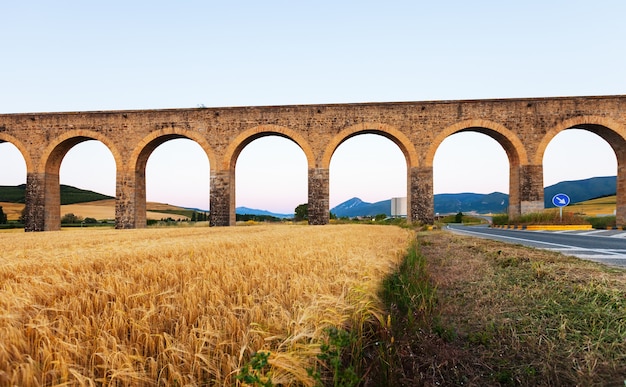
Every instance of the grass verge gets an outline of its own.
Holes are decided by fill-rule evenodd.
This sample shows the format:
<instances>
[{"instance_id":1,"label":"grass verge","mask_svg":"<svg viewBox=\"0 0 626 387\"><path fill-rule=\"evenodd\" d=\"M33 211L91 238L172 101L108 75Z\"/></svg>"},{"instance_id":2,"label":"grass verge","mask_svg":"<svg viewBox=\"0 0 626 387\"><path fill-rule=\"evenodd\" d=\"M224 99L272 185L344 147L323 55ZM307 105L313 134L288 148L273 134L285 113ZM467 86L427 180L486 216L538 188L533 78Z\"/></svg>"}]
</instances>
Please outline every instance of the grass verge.
<instances>
[{"instance_id":1,"label":"grass verge","mask_svg":"<svg viewBox=\"0 0 626 387\"><path fill-rule=\"evenodd\" d=\"M382 297L391 313L389 332L380 331L389 337L387 355L388 369L377 368L378 376L370 375L370 385L381 385L380 380L386 380L387 385L608 385L623 386L626 379L626 272L554 253L491 241L459 236L446 232L420 233L416 244L398 271L385 282Z\"/></svg>"}]
</instances>

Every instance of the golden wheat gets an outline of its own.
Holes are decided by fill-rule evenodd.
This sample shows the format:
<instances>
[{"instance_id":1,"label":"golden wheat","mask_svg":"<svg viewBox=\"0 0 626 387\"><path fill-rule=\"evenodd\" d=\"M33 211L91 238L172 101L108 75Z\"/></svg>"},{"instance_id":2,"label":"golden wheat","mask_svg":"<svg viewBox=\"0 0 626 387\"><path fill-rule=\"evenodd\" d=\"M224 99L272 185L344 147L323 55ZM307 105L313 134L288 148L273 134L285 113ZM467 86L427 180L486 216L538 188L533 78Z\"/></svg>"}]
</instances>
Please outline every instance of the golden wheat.
<instances>
[{"instance_id":1,"label":"golden wheat","mask_svg":"<svg viewBox=\"0 0 626 387\"><path fill-rule=\"evenodd\" d=\"M344 225L323 227L277 226L127 230L72 230L44 233L0 233L0 245L4 248L0 260L0 385L232 385L238 383L234 377L255 351L269 351L273 382L288 385L313 385L306 368L313 368L325 327L346 325L355 319L382 318L375 292L382 278L394 269L412 236L411 232L396 227Z\"/></svg>"}]
</instances>

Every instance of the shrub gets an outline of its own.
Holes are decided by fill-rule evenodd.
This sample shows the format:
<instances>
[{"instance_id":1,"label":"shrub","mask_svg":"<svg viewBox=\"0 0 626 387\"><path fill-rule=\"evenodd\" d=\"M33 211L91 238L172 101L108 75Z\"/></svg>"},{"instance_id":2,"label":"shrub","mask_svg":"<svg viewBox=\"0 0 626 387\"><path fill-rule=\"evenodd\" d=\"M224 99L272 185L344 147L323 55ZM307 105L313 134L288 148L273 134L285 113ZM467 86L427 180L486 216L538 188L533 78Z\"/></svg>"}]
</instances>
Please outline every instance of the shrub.
<instances>
[{"instance_id":1,"label":"shrub","mask_svg":"<svg viewBox=\"0 0 626 387\"><path fill-rule=\"evenodd\" d=\"M612 228L616 226L616 217L614 216L605 216L603 217L591 217L587 218L587 221L591 224L594 229L603 229Z\"/></svg>"},{"instance_id":2,"label":"shrub","mask_svg":"<svg viewBox=\"0 0 626 387\"><path fill-rule=\"evenodd\" d=\"M505 225L509 224L509 218L507 214L497 214L492 216L492 224L495 225Z\"/></svg>"},{"instance_id":3,"label":"shrub","mask_svg":"<svg viewBox=\"0 0 626 387\"><path fill-rule=\"evenodd\" d=\"M83 220L83 218L72 213L66 213L61 219L61 223L64 224L72 224L81 223Z\"/></svg>"},{"instance_id":4,"label":"shrub","mask_svg":"<svg viewBox=\"0 0 626 387\"><path fill-rule=\"evenodd\" d=\"M558 210L547 210L549 211L525 214L513 219L509 219L508 224L520 225L535 224L539 224L543 225L552 224L568 225L587 224L589 223L584 217L570 212L563 212L562 218Z\"/></svg>"}]
</instances>

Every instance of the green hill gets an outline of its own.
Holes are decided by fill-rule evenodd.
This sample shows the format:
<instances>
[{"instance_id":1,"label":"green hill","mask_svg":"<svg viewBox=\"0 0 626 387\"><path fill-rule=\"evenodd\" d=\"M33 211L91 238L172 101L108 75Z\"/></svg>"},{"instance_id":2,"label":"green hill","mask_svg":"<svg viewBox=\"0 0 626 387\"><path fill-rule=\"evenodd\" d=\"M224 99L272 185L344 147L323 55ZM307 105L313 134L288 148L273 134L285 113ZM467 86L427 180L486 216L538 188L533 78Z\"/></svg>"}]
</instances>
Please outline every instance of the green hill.
<instances>
[{"instance_id":1,"label":"green hill","mask_svg":"<svg viewBox=\"0 0 626 387\"><path fill-rule=\"evenodd\" d=\"M617 180L616 176L608 176L604 177L595 177L587 179L571 181L564 181L545 188L544 193L544 200L545 208L551 208L555 207L552 201L553 196L559 193L567 194L570 198L572 204L582 202L593 199L615 195L617 188L616 184Z\"/></svg>"},{"instance_id":2,"label":"green hill","mask_svg":"<svg viewBox=\"0 0 626 387\"><path fill-rule=\"evenodd\" d=\"M87 190L83 190L75 187L64 185L60 185L61 205L73 204L96 201L101 200L112 199L113 197ZM15 186L0 186L0 202L25 203L25 194L26 184Z\"/></svg>"}]
</instances>

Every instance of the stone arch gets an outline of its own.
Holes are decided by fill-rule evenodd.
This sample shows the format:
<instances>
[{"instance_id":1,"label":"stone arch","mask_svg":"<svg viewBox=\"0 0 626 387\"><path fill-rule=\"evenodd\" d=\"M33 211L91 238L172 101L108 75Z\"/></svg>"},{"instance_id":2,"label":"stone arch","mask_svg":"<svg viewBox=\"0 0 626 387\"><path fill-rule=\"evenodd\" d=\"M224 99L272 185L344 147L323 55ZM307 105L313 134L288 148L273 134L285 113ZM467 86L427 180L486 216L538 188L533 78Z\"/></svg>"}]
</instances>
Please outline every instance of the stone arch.
<instances>
[{"instance_id":1,"label":"stone arch","mask_svg":"<svg viewBox=\"0 0 626 387\"><path fill-rule=\"evenodd\" d=\"M54 173L58 174L61 162L63 158L70 149L76 145L85 141L92 140L96 140L102 142L109 150L112 154L116 164L117 171L123 163L122 157L115 144L111 142L109 138L100 133L88 130L71 130L55 138L54 141L47 146L42 153L42 157L38 168L39 172Z\"/></svg>"},{"instance_id":2,"label":"stone arch","mask_svg":"<svg viewBox=\"0 0 626 387\"><path fill-rule=\"evenodd\" d=\"M338 147L347 140L355 136L362 134L377 134L387 138L396 144L400 149L404 155L407 162L407 171L419 165L418 156L414 146L410 140L405 134L394 127L386 124L365 122L348 127L333 137L327 145L324 151L321 162L321 167L325 169L329 169L332 156Z\"/></svg>"},{"instance_id":3,"label":"stone arch","mask_svg":"<svg viewBox=\"0 0 626 387\"><path fill-rule=\"evenodd\" d=\"M22 156L25 162L26 166L27 173L33 171L34 165L32 158L25 145L21 141L14 137L8 134L4 133L0 133L0 143L5 142L10 143L16 147Z\"/></svg>"},{"instance_id":4,"label":"stone arch","mask_svg":"<svg viewBox=\"0 0 626 387\"><path fill-rule=\"evenodd\" d=\"M170 140L177 139L188 139L197 143L205 152L209 161L211 174L218 163L217 162L214 152L209 143L204 136L197 134L196 132L172 128L170 129L164 129L152 132L138 143L131 154L130 159L128 164L131 172L135 172L140 168L145 169L148 158L157 147Z\"/></svg>"},{"instance_id":5,"label":"stone arch","mask_svg":"<svg viewBox=\"0 0 626 387\"><path fill-rule=\"evenodd\" d=\"M372 122L364 122L347 127L333 137L326 146L321 161L321 167L329 175L331 159L333 155L341 144L353 137L363 134L375 134L383 136L393 142L400 150L405 158L407 173L407 179L406 183L407 193L407 220L411 221L419 218L412 209L413 205L418 202L417 195L420 189L417 183L420 179L414 177L419 173L418 169L419 165L419 158L415 147L408 136L395 127L387 124ZM327 213L328 208L324 209Z\"/></svg>"},{"instance_id":6,"label":"stone arch","mask_svg":"<svg viewBox=\"0 0 626 387\"><path fill-rule=\"evenodd\" d=\"M45 209L43 225L45 230L58 230L60 227L60 186L59 175L61 163L64 157L71 148L80 143L90 140L97 140L103 143L109 150L112 154L116 165L116 169L119 174L120 166L123 164L121 156L115 144L110 141L110 139L100 133L88 130L70 130L57 137L44 149L40 163L37 172L43 175L44 192L43 197L43 205ZM29 214L32 212L27 210Z\"/></svg>"},{"instance_id":7,"label":"stone arch","mask_svg":"<svg viewBox=\"0 0 626 387\"><path fill-rule=\"evenodd\" d=\"M615 153L617 161L617 177L616 208L616 222L617 226L622 226L626 225L626 175L624 167L626 164L626 128L621 124L609 118L589 115L574 117L560 122L550 130L546 134L539 143L536 150L534 159L537 164L543 163L543 158L548 145L553 140L556 135L565 130L573 128L583 129L598 135L606 141L611 147Z\"/></svg>"},{"instance_id":8,"label":"stone arch","mask_svg":"<svg viewBox=\"0 0 626 387\"><path fill-rule=\"evenodd\" d=\"M432 171L435 153L445 139L450 136L456 133L471 131L487 135L499 143L503 148L509 160L509 208L508 212L510 217L517 217L521 212L526 211L528 190L527 174L528 164L528 154L525 146L516 134L502 125L492 121L481 119L471 119L458 122L445 128L433 141L426 154L425 164Z\"/></svg>"},{"instance_id":9,"label":"stone arch","mask_svg":"<svg viewBox=\"0 0 626 387\"><path fill-rule=\"evenodd\" d=\"M517 135L502 125L492 121L480 119L471 119L458 122L446 128L438 134L431 144L426 153L424 162L425 166L432 167L436 151L444 140L448 137L459 132L472 131L484 134L489 136L498 142L504 149L509 159L511 166L516 165L524 165L528 163L528 158L526 148Z\"/></svg>"},{"instance_id":10,"label":"stone arch","mask_svg":"<svg viewBox=\"0 0 626 387\"><path fill-rule=\"evenodd\" d=\"M534 164L538 165L543 163L543 158L548 145L553 140L556 135L565 130L573 128L577 128L589 131L598 135L609 143L614 150L618 161L626 162L626 130L623 125L609 118L594 116L578 116L562 121L546 133L537 146L534 156Z\"/></svg>"},{"instance_id":11,"label":"stone arch","mask_svg":"<svg viewBox=\"0 0 626 387\"><path fill-rule=\"evenodd\" d=\"M206 138L196 132L175 128L167 128L152 132L141 140L135 147L130 157L127 168L124 172L122 181L118 181L118 203L116 203L116 228L138 228L145 227L147 223L146 214L146 177L145 173L148 160L150 156L157 147L170 140L177 139L188 139L197 143L204 151L209 161L210 175L213 175L217 164L214 152Z\"/></svg>"},{"instance_id":12,"label":"stone arch","mask_svg":"<svg viewBox=\"0 0 626 387\"><path fill-rule=\"evenodd\" d=\"M220 166L221 170L234 170L237 159L244 148L253 141L259 138L267 136L276 135L291 140L302 149L305 154L307 161L307 165L309 169L315 167L315 157L312 149L309 143L302 135L295 131L284 126L272 125L258 125L241 133L230 142L225 152Z\"/></svg>"}]
</instances>

